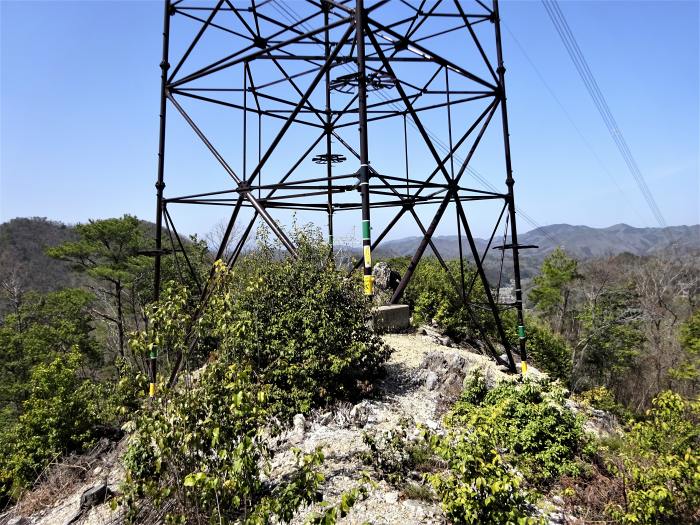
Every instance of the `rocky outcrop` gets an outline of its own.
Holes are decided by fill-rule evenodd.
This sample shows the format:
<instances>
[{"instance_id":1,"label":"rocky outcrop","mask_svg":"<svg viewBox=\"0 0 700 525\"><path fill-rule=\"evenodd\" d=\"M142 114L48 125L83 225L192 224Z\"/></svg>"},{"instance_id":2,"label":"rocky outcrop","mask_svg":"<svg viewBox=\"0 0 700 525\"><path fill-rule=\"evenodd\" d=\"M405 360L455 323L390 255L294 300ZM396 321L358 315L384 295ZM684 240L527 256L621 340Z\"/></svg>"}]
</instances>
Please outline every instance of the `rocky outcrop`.
<instances>
[{"instance_id":1,"label":"rocky outcrop","mask_svg":"<svg viewBox=\"0 0 700 525\"><path fill-rule=\"evenodd\" d=\"M269 446L273 453L267 480L272 484L294 470L296 462L295 448L309 453L320 447L326 459L321 467L325 480L322 488L324 499L330 505L337 503L343 494L363 483L363 472L368 473L372 484L365 499L357 502L346 517L340 519L340 524L448 524L439 502L435 500L429 488L420 483L420 473L409 473L410 484L399 486L388 483L378 468L365 462L370 450L364 435L374 436L377 444L399 435L409 442L420 439L419 426L438 433L443 432L442 415L462 390L465 379L476 369L484 376L489 386L503 380L517 380L519 376L502 372L491 358L445 340L443 335L429 327L420 334L386 334L383 341L394 350L386 366L386 375L375 387L376 396L356 403L340 402L305 415L297 414L286 432L269 438ZM59 501L47 508L22 516L21 512L4 516L24 525L123 523L123 510L112 511L107 500L116 490L125 476L120 461L124 447L123 443L115 449L103 452L99 462L94 465L83 481L67 491ZM555 501L540 515L553 524L568 518L561 513ZM301 510L293 520L294 525L301 525L311 513L322 509L316 505ZM543 375L531 367L529 374L535 377ZM601 414L599 426L605 424ZM571 409L583 410L578 404Z\"/></svg>"}]
</instances>

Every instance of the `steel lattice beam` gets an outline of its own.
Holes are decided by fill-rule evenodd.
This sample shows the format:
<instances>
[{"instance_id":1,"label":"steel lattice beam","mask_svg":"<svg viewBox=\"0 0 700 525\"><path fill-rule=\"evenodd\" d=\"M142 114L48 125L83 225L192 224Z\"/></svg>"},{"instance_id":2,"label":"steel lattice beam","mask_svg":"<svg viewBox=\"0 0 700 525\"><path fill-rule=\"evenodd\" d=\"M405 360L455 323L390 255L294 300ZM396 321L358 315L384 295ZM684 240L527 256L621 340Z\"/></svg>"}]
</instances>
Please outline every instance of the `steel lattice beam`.
<instances>
[{"instance_id":1,"label":"steel lattice beam","mask_svg":"<svg viewBox=\"0 0 700 525\"><path fill-rule=\"evenodd\" d=\"M481 334L496 360L515 372L517 366L500 317L502 306L493 295L482 264L505 217L510 231L516 299L514 305L518 313L519 348L514 349L525 364L525 345L515 209L498 0L488 6L482 1L436 0L415 5L384 0L310 0L292 5L278 0L212 0L210 4L189 5L186 0L164 0L164 11L158 163L155 268L155 298L159 298L164 231L173 250L183 252L181 272L193 270L168 209L182 204L227 207L231 213L216 258L222 258L235 228L241 226L243 233L226 263L235 265L255 223L260 218L293 256L296 248L272 213L282 210L306 210L324 213L331 247L338 214L354 209L362 213L363 257L354 267L364 267L366 293L372 294L372 255L402 218L410 217L423 237L391 301L399 301L426 249L431 248L473 318L475 307L484 308L493 315L498 334L496 343ZM165 196L166 112L173 107L229 177L218 189ZM485 135L500 110L506 185L502 192L469 187L461 181ZM185 101L239 114L242 121L242 169L238 174L198 121L197 115L184 108ZM370 145L385 139L378 130L383 124L402 120L404 133L405 178L372 164ZM484 253L477 251L467 206L474 201L500 200L499 213ZM459 239L460 271L458 278L451 274L432 237L453 205ZM416 130L434 167L428 174L410 169L407 122ZM194 35L169 67L175 18L195 24ZM281 167L270 160L296 130L303 130L306 144ZM463 64L451 46L438 52L437 42L446 36L474 49L473 63ZM425 124L437 112L445 112L449 130L448 145L442 144ZM370 239L370 213L383 208L397 209L375 240ZM232 39L223 56L204 53L202 48L211 32ZM486 107L460 130L455 129L453 112L467 106L486 103ZM465 277L462 232L477 270L467 284ZM470 300L477 279L484 286L487 302L484 306ZM427 227L416 212L416 206L437 206ZM477 32L490 23L494 27L487 46ZM326 165L315 175L305 174L311 159ZM208 297L209 283L199 283L203 303ZM355 169L341 169L333 163L348 159ZM151 356L151 381L155 383L156 355ZM264 128L276 130L263 145ZM422 71L423 79L405 74L406 70ZM345 150L342 156L332 150L333 141ZM241 211L251 209L253 216L243 220ZM455 162L462 147L467 151L465 158ZM258 137L248 132L254 123ZM248 161L257 151L251 170ZM240 83L231 79L238 70ZM494 343L502 345L504 359Z\"/></svg>"}]
</instances>

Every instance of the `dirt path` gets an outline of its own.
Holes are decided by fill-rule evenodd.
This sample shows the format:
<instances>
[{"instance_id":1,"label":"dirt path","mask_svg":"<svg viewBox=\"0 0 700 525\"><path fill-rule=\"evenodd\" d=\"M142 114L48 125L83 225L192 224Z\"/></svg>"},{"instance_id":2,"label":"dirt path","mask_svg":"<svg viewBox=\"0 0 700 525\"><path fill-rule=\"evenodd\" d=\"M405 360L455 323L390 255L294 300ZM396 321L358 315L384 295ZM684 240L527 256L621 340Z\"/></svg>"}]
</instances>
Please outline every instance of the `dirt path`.
<instances>
[{"instance_id":1,"label":"dirt path","mask_svg":"<svg viewBox=\"0 0 700 525\"><path fill-rule=\"evenodd\" d=\"M387 375L379 384L380 395L378 399L366 400L355 406L338 407L334 412L316 414L307 421L302 437L300 425L287 436L287 449L284 444L273 462L278 472L289 468L294 457L288 446L296 446L309 453L320 445L326 455L323 470L326 480L324 491L325 500L335 503L342 493L358 485L363 471L370 471L371 478L378 483L366 500L356 503L347 517L339 521L344 524L440 524L447 523L439 503L409 498L383 480L362 461L361 454L369 450L363 441L363 434L400 430L402 425L417 435L417 424L437 431L441 426L440 408L445 406L445 398L461 390L464 378L468 371L477 368L492 380L508 377L489 358L469 352L465 349L442 346L429 337L415 334L391 334L384 336L384 342L394 350L386 366ZM301 524L312 509L305 509L293 523Z\"/></svg>"}]
</instances>

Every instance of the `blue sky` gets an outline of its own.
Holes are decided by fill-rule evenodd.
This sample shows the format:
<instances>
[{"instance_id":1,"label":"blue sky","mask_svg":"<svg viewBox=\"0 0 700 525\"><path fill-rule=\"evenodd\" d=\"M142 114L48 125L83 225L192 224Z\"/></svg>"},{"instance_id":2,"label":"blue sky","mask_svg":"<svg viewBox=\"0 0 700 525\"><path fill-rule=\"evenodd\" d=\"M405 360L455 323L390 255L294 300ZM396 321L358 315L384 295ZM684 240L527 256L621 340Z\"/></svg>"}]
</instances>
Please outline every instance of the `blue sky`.
<instances>
[{"instance_id":1,"label":"blue sky","mask_svg":"<svg viewBox=\"0 0 700 525\"><path fill-rule=\"evenodd\" d=\"M40 2L0 0L1 36L0 221L19 216L43 216L71 223L130 213L152 221L154 216L162 11L161 2L139 1ZM515 171L517 205L540 224L564 223L606 226L622 222L638 226L656 225L540 3L535 1L503 2L501 8L513 162ZM567 1L560 4L668 224L694 224L700 221L698 73L699 69L698 2L639 2ZM195 139L171 111L173 128L167 144L173 160L168 167L168 188L210 189L197 183L217 167L205 157ZM220 212L180 210L173 213L182 232L203 233L224 216ZM503 185L502 162L495 145L487 145L473 166L497 185ZM401 171L404 164L392 161L395 141L387 135L371 137L371 151L385 169ZM492 212L474 212L475 234L483 236L490 231ZM337 223L340 232L353 237L360 219L351 215ZM390 238L418 234L407 221L400 224ZM233 130L227 139L233 156L239 138ZM556 102L531 64L535 66L562 105ZM453 223L444 225L438 233L454 233ZM387 214L377 213L377 225L389 219ZM174 48L186 41L175 37ZM533 226L521 222L522 232ZM226 132L219 122L215 131Z\"/></svg>"}]
</instances>

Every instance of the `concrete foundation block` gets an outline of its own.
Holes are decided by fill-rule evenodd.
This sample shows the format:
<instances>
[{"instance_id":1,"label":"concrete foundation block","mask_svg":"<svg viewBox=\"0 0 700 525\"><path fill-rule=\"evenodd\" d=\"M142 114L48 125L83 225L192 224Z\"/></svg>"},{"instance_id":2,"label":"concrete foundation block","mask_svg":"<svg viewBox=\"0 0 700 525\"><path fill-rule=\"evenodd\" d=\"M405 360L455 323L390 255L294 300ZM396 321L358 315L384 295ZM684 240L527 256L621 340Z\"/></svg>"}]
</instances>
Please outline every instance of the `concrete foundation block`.
<instances>
[{"instance_id":1,"label":"concrete foundation block","mask_svg":"<svg viewBox=\"0 0 700 525\"><path fill-rule=\"evenodd\" d=\"M375 312L373 321L375 330L383 332L400 332L409 328L410 324L410 315L408 305L402 305L397 305L379 306Z\"/></svg>"}]
</instances>

